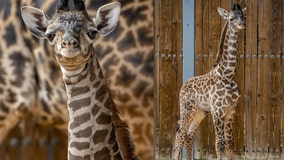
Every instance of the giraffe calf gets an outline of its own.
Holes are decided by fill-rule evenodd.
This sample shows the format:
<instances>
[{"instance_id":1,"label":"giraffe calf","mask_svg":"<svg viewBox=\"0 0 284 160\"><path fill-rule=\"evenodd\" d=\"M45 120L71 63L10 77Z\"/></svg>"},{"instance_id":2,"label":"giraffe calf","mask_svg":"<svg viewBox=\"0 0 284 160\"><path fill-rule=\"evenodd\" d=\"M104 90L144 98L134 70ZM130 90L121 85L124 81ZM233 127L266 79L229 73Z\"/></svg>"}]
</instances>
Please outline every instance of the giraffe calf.
<instances>
[{"instance_id":1,"label":"giraffe calf","mask_svg":"<svg viewBox=\"0 0 284 160\"><path fill-rule=\"evenodd\" d=\"M195 133L200 124L205 117L205 112L210 112L212 116L215 129L215 136L216 142L215 144L217 159L222 159L225 157L232 160L232 154L233 134L232 136L233 121L239 96L238 86L234 79L237 64L238 36L239 31L245 28L245 14L246 8L242 9L238 4L233 4L230 12L218 7L218 12L221 17L227 21L224 26L222 32L219 45L217 57L215 64L211 71L205 75L197 76L187 80L180 90L179 98L180 100L180 126L177 132L175 142L175 146L174 159L179 159L181 148L185 145L187 154L187 159L192 159L192 145ZM224 154L226 150L227 155Z\"/></svg>"}]
</instances>

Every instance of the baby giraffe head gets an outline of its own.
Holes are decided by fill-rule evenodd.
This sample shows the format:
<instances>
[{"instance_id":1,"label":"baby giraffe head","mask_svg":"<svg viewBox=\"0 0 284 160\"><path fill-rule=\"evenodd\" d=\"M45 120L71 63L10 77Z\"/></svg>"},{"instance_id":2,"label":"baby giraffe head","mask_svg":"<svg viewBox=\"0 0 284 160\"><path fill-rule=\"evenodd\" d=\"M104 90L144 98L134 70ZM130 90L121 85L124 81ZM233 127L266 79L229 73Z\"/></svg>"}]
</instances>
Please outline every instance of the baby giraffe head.
<instances>
[{"instance_id":1,"label":"baby giraffe head","mask_svg":"<svg viewBox=\"0 0 284 160\"><path fill-rule=\"evenodd\" d=\"M240 5L238 4L233 4L231 10L231 12L229 12L222 8L219 8L217 9L220 16L224 19L228 21L229 21L229 26L230 26L236 31L237 31L241 30L245 28L245 20L246 8L241 9Z\"/></svg>"},{"instance_id":2,"label":"baby giraffe head","mask_svg":"<svg viewBox=\"0 0 284 160\"><path fill-rule=\"evenodd\" d=\"M83 0L74 0L69 2L68 0L59 0L57 7L57 13L53 19L49 19L47 15L42 11L36 8L28 6L22 7L21 12L23 20L29 30L37 37L47 39L54 48L55 52L55 56L60 66L62 71L65 76L71 76L76 75L81 72L84 68L93 51L92 45L98 35L106 35L113 31L117 24L120 11L120 3L118 2L110 3L99 8L95 17L91 18L86 11Z\"/></svg>"}]
</instances>

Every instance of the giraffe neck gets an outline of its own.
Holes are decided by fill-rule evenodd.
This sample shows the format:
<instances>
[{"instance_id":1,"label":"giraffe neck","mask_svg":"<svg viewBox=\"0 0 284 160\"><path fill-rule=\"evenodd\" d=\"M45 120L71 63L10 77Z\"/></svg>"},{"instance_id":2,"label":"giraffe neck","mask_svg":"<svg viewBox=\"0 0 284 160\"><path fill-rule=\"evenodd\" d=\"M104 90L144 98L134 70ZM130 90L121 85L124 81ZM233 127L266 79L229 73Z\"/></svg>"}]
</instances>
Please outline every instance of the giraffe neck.
<instances>
[{"instance_id":1,"label":"giraffe neck","mask_svg":"<svg viewBox=\"0 0 284 160\"><path fill-rule=\"evenodd\" d=\"M238 42L238 31L235 31L229 24L229 22L226 22L222 31L222 32L219 45L217 57L214 67L215 68L217 68L217 72L224 78L231 80L233 79L235 74L235 70L237 66L237 62Z\"/></svg>"},{"instance_id":2,"label":"giraffe neck","mask_svg":"<svg viewBox=\"0 0 284 160\"><path fill-rule=\"evenodd\" d=\"M68 146L68 160L79 159L89 159L93 160L94 158L109 159L121 159L121 155L116 137L114 126L112 119L112 109L114 104L109 93L105 78L104 78L102 70L95 56L91 56L82 72L72 77L64 76L64 81L65 81L68 99L67 101L69 114L69 119L68 131L69 135ZM94 55L95 53L90 54Z\"/></svg>"}]
</instances>

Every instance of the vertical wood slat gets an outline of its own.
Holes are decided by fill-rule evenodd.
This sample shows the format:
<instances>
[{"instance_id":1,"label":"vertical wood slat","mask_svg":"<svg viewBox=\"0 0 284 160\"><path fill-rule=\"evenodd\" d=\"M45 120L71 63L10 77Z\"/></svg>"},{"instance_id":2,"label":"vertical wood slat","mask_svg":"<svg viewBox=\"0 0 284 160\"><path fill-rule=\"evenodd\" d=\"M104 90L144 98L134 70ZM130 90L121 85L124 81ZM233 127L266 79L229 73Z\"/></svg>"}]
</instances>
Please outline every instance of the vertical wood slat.
<instances>
[{"instance_id":1,"label":"vertical wood slat","mask_svg":"<svg viewBox=\"0 0 284 160\"><path fill-rule=\"evenodd\" d=\"M181 51L182 43L182 16L181 18L182 10L182 1L180 0L176 1L168 0L159 1L155 1L155 51L156 55L154 60L155 66L155 87L154 96L155 131L154 135L155 147L154 151L155 153L155 159L167 159L171 158L173 150L173 144L177 126L176 124L177 120L178 110L178 95L181 84L182 78L181 74L182 68L182 49Z\"/></svg>"},{"instance_id":2,"label":"vertical wood slat","mask_svg":"<svg viewBox=\"0 0 284 160\"><path fill-rule=\"evenodd\" d=\"M23 155L25 155L23 158L23 160L34 160L39 159L46 160L48 159L47 148L48 146L45 144L40 145L40 142L43 137L47 137L47 133L46 128L42 128L37 125L34 118L30 113L24 121L25 126L22 133L24 138L23 139L23 145L22 143L23 149Z\"/></svg>"},{"instance_id":3,"label":"vertical wood slat","mask_svg":"<svg viewBox=\"0 0 284 160\"><path fill-rule=\"evenodd\" d=\"M56 129L52 128L50 130L50 134L48 138L49 138L49 148L48 152L52 158L52 160L67 160L67 150L68 136L65 134Z\"/></svg>"},{"instance_id":4,"label":"vertical wood slat","mask_svg":"<svg viewBox=\"0 0 284 160\"><path fill-rule=\"evenodd\" d=\"M270 17L269 24L269 32L270 42L271 58L270 56L271 66L270 70L271 76L271 109L269 113L270 115L270 119L269 128L270 132L269 137L269 159L278 159L282 156L280 155L281 145L280 141L281 135L280 133L281 129L281 91L279 86L281 86L281 58L280 60L281 54L281 48L282 42L281 38L281 34L282 12L282 8L281 1L276 0L272 0L270 7L270 13L268 16Z\"/></svg>"},{"instance_id":5,"label":"vertical wood slat","mask_svg":"<svg viewBox=\"0 0 284 160\"><path fill-rule=\"evenodd\" d=\"M284 112L283 108L284 104L284 34L283 29L281 33L280 32L281 37L281 41L282 41L280 57L281 61L281 76L280 74L281 82L281 86L279 87L281 91L281 96L282 100L280 101L281 107L281 132L280 145L281 159L284 159L284 152L283 148L284 142ZM280 11L282 14L283 15L279 18L282 19L279 21L283 22L281 24L282 29L284 26L284 5L282 2L282 10Z\"/></svg>"},{"instance_id":6,"label":"vertical wood slat","mask_svg":"<svg viewBox=\"0 0 284 160\"><path fill-rule=\"evenodd\" d=\"M195 65L195 75L199 75L203 74L204 66L203 59L203 55L205 52L204 43L208 41L206 41L207 37L206 30L205 31L206 24L202 23L205 21L208 14L205 14L208 12L205 12L208 5L204 5L203 0L197 0L199 1L195 1ZM205 145L204 147L204 143L200 143L205 141L206 137L208 137L208 132L201 133L201 130L205 128L204 122L202 122L200 128L202 129L198 129L195 137L194 150L194 158L199 159L205 159L204 155L205 157L207 150Z\"/></svg>"},{"instance_id":7,"label":"vertical wood slat","mask_svg":"<svg viewBox=\"0 0 284 160\"><path fill-rule=\"evenodd\" d=\"M195 68L195 76L201 75L207 73L209 69L209 57L208 59L209 52L209 48L208 46L209 42L208 38L209 38L209 2L206 0L200 0L196 1L195 0L196 8L196 17L195 19L198 26L198 28L196 28L195 38L196 40L195 45L195 55L196 59ZM195 158L200 159L207 159L210 151L209 148L209 144L207 143L210 135L210 132L201 132L205 130L213 130L208 128L208 123L210 123L208 116L210 114L205 114L207 115L206 117L200 125L199 129L197 131L194 144L195 149Z\"/></svg>"},{"instance_id":8,"label":"vertical wood slat","mask_svg":"<svg viewBox=\"0 0 284 160\"><path fill-rule=\"evenodd\" d=\"M239 91L241 91L238 105L237 105L233 128L233 135L234 141L233 150L234 158L239 159L243 159L244 157L244 107L245 109L244 102L244 93L243 93L245 85L245 60L244 56L245 52L244 40L245 30L241 30L239 33L238 42L238 63L237 65L235 78L238 85ZM243 8L245 7L245 3L244 0L239 0L234 2L237 3ZM228 8L228 10L230 9L232 4L230 3L231 4L226 3L228 4L223 8Z\"/></svg>"},{"instance_id":9,"label":"vertical wood slat","mask_svg":"<svg viewBox=\"0 0 284 160\"><path fill-rule=\"evenodd\" d=\"M268 113L270 112L270 108L264 106L270 106L271 102L269 98L271 95L271 89L269 85L262 85L265 84L270 84L271 78L270 74L270 70L269 70L271 66L270 57L271 52L269 47L270 43L269 38L268 40L269 23L267 23L269 13L269 9L270 1L260 1L259 4L258 16L259 23L258 48L258 53L261 57L258 62L258 87L257 112L258 110L257 117L257 158L261 158L268 159L268 151L269 129L269 124L270 116Z\"/></svg>"},{"instance_id":10,"label":"vertical wood slat","mask_svg":"<svg viewBox=\"0 0 284 160\"><path fill-rule=\"evenodd\" d=\"M56 129L52 128L48 126L40 126L35 124L35 120L33 116L29 115L25 119L13 129L5 139L5 140L0 146L0 159L3 160L50 160L48 159L55 160L67 160L67 136ZM56 141L53 140L56 139Z\"/></svg>"},{"instance_id":11,"label":"vertical wood slat","mask_svg":"<svg viewBox=\"0 0 284 160\"><path fill-rule=\"evenodd\" d=\"M21 158L21 150L22 152L21 143L21 128L18 126L15 127L15 128L11 130L5 139L0 146L0 153L1 159L6 160L20 160ZM11 154L12 153L14 154Z\"/></svg>"},{"instance_id":12,"label":"vertical wood slat","mask_svg":"<svg viewBox=\"0 0 284 160\"><path fill-rule=\"evenodd\" d=\"M246 30L246 45L245 66L245 90L243 91L244 95L245 115L245 131L244 129L245 135L245 157L252 159L256 157L255 153L256 153L256 117L257 95L257 79L258 81L257 75L258 71L257 66L258 62L257 55L257 19L258 4L253 1L247 1L246 5L247 9Z\"/></svg>"}]
</instances>

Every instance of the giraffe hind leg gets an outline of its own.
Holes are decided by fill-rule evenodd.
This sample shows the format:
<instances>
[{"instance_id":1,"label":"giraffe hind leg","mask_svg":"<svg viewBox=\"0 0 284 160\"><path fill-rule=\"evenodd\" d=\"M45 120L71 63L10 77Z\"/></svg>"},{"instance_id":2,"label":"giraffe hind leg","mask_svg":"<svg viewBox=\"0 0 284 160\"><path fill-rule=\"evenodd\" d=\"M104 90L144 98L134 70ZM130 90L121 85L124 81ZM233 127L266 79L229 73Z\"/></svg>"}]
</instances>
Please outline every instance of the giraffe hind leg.
<instances>
[{"instance_id":1,"label":"giraffe hind leg","mask_svg":"<svg viewBox=\"0 0 284 160\"><path fill-rule=\"evenodd\" d=\"M175 143L174 155L173 159L177 160L181 158L180 157L181 150L184 144L187 133L187 129L188 129L190 122L191 124L192 119L188 117L185 117L189 119L187 120L186 121L183 117L181 120L181 123L179 128L176 134Z\"/></svg>"},{"instance_id":2,"label":"giraffe hind leg","mask_svg":"<svg viewBox=\"0 0 284 160\"><path fill-rule=\"evenodd\" d=\"M192 146L195 134L197 129L202 121L205 117L205 116L204 112L198 109L196 113L193 118L193 120L190 125L188 129L188 130L185 141L186 151L187 158L188 160L192 159Z\"/></svg>"}]
</instances>

